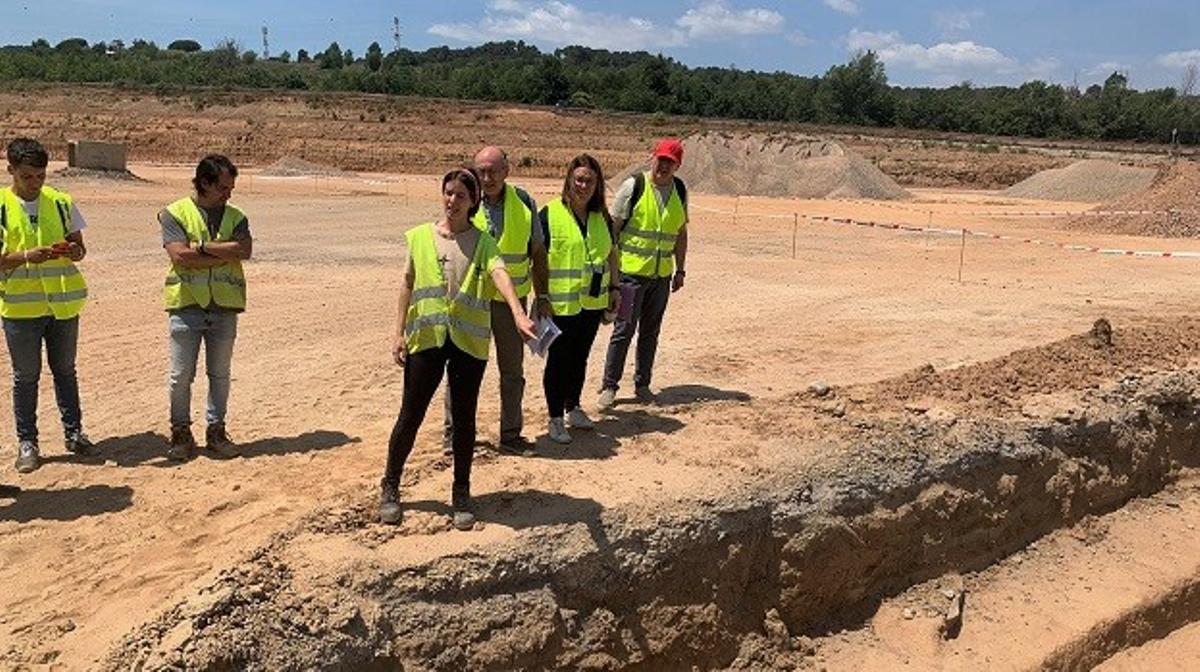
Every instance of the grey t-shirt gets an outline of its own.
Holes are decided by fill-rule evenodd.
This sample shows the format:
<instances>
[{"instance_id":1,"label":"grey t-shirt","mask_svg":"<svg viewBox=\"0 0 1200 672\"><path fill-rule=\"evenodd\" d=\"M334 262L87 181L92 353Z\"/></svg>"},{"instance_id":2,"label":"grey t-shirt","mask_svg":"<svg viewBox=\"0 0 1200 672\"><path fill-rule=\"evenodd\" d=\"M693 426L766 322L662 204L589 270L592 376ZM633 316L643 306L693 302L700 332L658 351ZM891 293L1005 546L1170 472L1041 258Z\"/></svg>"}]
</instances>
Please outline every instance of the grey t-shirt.
<instances>
[{"instance_id":1,"label":"grey t-shirt","mask_svg":"<svg viewBox=\"0 0 1200 672\"><path fill-rule=\"evenodd\" d=\"M629 221L634 203L631 203L636 176L630 176L620 186L615 196L611 212L612 216L623 221ZM659 187L651 181L647 181L647 187L653 188L660 210L664 209L674 186L673 182L665 187ZM685 222L687 221L688 206L686 192L680 192L681 200L685 215Z\"/></svg>"},{"instance_id":2,"label":"grey t-shirt","mask_svg":"<svg viewBox=\"0 0 1200 672\"><path fill-rule=\"evenodd\" d=\"M189 243L189 238L184 227L166 208L159 212L158 219L162 233L163 246L172 243ZM207 208L199 207L209 231L210 236L215 238L224 216L225 206L221 206L217 208ZM247 217L243 216L242 220L235 225L231 238L236 241L248 240L251 236ZM214 312L221 312L225 311L240 312L240 310L225 308L213 302L206 310Z\"/></svg>"},{"instance_id":3,"label":"grey t-shirt","mask_svg":"<svg viewBox=\"0 0 1200 672\"><path fill-rule=\"evenodd\" d=\"M480 204L489 225L489 231L498 242L504 230L504 202L502 198L499 204L490 204L485 197ZM535 222L538 211L535 200L523 189L514 185L514 190L523 203L529 208L531 215L531 224ZM530 240L530 250L534 243L544 244L544 239L540 227L533 225Z\"/></svg>"},{"instance_id":4,"label":"grey t-shirt","mask_svg":"<svg viewBox=\"0 0 1200 672\"><path fill-rule=\"evenodd\" d=\"M183 226L165 207L157 216L161 227L164 248L168 243L178 242L189 243L189 238ZM224 216L225 206L214 208L199 208L204 218L209 231L210 237L215 238ZM251 238L247 216L235 225L231 238L236 241L242 241Z\"/></svg>"}]
</instances>

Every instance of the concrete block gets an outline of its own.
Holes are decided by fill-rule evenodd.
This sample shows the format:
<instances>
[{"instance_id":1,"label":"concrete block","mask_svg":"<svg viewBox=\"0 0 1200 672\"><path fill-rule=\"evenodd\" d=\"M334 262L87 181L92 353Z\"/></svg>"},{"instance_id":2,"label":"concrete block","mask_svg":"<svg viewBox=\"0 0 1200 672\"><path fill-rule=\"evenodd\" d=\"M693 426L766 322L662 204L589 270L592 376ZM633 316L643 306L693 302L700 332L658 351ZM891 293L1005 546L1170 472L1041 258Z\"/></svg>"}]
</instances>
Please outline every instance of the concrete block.
<instances>
[{"instance_id":1,"label":"concrete block","mask_svg":"<svg viewBox=\"0 0 1200 672\"><path fill-rule=\"evenodd\" d=\"M127 158L126 147L122 144L94 142L90 141L70 141L68 147L68 167L91 169L122 171L127 169L126 162Z\"/></svg>"}]
</instances>

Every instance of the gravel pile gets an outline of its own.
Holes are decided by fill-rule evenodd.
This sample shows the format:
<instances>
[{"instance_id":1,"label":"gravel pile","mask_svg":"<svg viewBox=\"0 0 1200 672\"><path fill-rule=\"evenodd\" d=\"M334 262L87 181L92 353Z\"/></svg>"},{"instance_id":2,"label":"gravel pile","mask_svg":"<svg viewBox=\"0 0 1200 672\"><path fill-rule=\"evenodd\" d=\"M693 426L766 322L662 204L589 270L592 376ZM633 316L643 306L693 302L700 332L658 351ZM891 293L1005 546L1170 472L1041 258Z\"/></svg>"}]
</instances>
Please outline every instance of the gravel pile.
<instances>
[{"instance_id":1,"label":"gravel pile","mask_svg":"<svg viewBox=\"0 0 1200 672\"><path fill-rule=\"evenodd\" d=\"M275 177L355 177L354 173L304 160L299 158L285 156L262 170L260 174L264 176Z\"/></svg>"},{"instance_id":2,"label":"gravel pile","mask_svg":"<svg viewBox=\"0 0 1200 672\"><path fill-rule=\"evenodd\" d=\"M1152 211L1153 214L1119 214L1078 216L1068 221L1067 227L1077 230L1147 236L1200 238L1200 164L1186 160L1178 160L1161 169L1148 188L1098 207L1102 211Z\"/></svg>"},{"instance_id":3,"label":"gravel pile","mask_svg":"<svg viewBox=\"0 0 1200 672\"><path fill-rule=\"evenodd\" d=\"M54 177L63 178L92 179L138 182L146 182L148 181L127 170L113 170L66 167L53 172Z\"/></svg>"},{"instance_id":4,"label":"gravel pile","mask_svg":"<svg viewBox=\"0 0 1200 672\"><path fill-rule=\"evenodd\" d=\"M1157 172L1154 168L1127 166L1104 160L1081 160L1062 168L1046 170L1035 174L1003 191L1003 195L1021 198L1060 201L1097 202L1110 201L1147 188L1151 185Z\"/></svg>"},{"instance_id":5,"label":"gravel pile","mask_svg":"<svg viewBox=\"0 0 1200 672\"><path fill-rule=\"evenodd\" d=\"M750 134L736 135L716 132L694 135L684 140L685 151L684 164L678 174L692 191L714 194L803 198L861 198L885 200L905 199L911 196L893 180L865 159L835 142L807 136L780 135L766 136ZM617 184L632 173L646 168L645 164L639 163L629 167L614 180Z\"/></svg>"}]
</instances>

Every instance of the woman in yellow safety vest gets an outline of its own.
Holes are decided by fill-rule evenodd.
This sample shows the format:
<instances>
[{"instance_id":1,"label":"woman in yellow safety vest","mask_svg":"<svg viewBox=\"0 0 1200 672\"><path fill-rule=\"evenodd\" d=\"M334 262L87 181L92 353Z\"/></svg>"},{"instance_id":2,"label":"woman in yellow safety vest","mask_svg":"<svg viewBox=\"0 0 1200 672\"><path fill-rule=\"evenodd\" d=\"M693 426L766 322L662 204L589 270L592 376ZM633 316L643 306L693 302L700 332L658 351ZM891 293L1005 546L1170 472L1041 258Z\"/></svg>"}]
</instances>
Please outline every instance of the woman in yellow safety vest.
<instances>
[{"instance_id":1,"label":"woman in yellow safety vest","mask_svg":"<svg viewBox=\"0 0 1200 672\"><path fill-rule=\"evenodd\" d=\"M613 244L612 219L606 205L602 170L595 158L582 153L568 164L561 197L550 202L538 213L548 251L549 285L548 299L554 315L553 320L562 333L551 345L543 377L543 386L549 412L549 438L564 445L573 441L567 429L593 429L593 422L579 405L589 355L605 310L616 311L620 300L617 248Z\"/></svg>"},{"instance_id":2,"label":"woman in yellow safety vest","mask_svg":"<svg viewBox=\"0 0 1200 672\"><path fill-rule=\"evenodd\" d=\"M534 338L533 324L520 305L494 238L472 225L471 218L479 208L481 197L480 179L471 168L450 170L442 179L443 216L438 222L422 224L406 232L408 258L399 298L397 326L392 351L395 362L405 368L402 406L390 438L386 469L381 486L380 521L395 524L401 519L398 490L404 464L412 449L418 429L443 376L446 372L455 427L453 436L454 472L452 495L454 525L459 529L471 529L475 523L470 493L470 473L476 433L475 418L479 390L488 357L491 319L490 303L497 290L511 310L518 331L527 339Z\"/></svg>"}]
</instances>

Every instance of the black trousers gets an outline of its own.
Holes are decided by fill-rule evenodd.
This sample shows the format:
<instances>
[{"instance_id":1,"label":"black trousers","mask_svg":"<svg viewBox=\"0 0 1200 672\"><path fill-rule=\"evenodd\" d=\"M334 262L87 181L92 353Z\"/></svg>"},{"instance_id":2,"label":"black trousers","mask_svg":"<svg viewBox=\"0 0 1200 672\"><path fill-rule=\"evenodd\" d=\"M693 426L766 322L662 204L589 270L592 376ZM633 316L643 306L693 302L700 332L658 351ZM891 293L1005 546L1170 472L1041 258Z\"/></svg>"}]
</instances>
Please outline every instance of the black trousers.
<instances>
[{"instance_id":1,"label":"black trousers","mask_svg":"<svg viewBox=\"0 0 1200 672\"><path fill-rule=\"evenodd\" d=\"M551 344L543 377L543 387L550 418L562 418L565 412L579 406L586 373L588 357L598 331L604 310L584 310L573 316L554 316L553 321L563 333Z\"/></svg>"},{"instance_id":2,"label":"black trousers","mask_svg":"<svg viewBox=\"0 0 1200 672\"><path fill-rule=\"evenodd\" d=\"M476 414L478 397L486 363L464 352L448 338L442 347L424 350L408 356L404 372L404 388L400 412L390 437L385 475L385 481L393 485L399 485L404 465L412 450L418 431L445 371L448 375L449 395L453 416L455 420L452 441L454 460L454 474L453 487L455 491L469 492L471 467L476 435Z\"/></svg>"}]
</instances>

